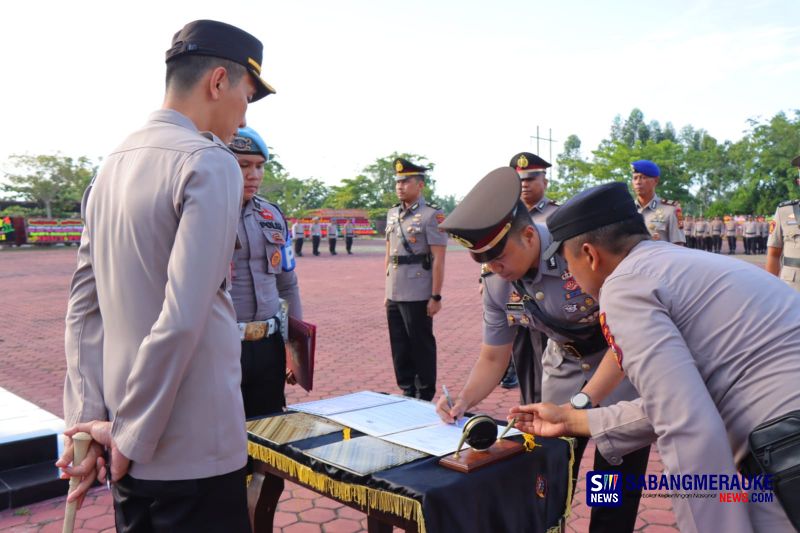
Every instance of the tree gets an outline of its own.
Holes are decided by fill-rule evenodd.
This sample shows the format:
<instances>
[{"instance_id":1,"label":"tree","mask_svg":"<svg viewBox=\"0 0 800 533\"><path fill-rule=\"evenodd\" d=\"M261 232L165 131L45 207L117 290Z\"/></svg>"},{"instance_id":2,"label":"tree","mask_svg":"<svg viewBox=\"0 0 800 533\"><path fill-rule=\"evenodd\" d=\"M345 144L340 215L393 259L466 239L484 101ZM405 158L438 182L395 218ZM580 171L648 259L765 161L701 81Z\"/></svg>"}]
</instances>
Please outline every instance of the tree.
<instances>
[{"instance_id":1,"label":"tree","mask_svg":"<svg viewBox=\"0 0 800 533\"><path fill-rule=\"evenodd\" d=\"M8 183L2 189L20 199L37 202L43 207L45 215L49 218L56 216L72 216L77 213L83 193L97 170L97 166L87 158L82 156L76 159L56 154L57 155L12 155L9 159L14 171L4 174Z\"/></svg>"},{"instance_id":2,"label":"tree","mask_svg":"<svg viewBox=\"0 0 800 533\"><path fill-rule=\"evenodd\" d=\"M322 207L330 193L330 189L321 181L315 178L301 179L291 177L279 160L278 156L273 151L269 160L264 166L264 179L259 190L259 194L278 204L287 216L292 217L302 216L306 211Z\"/></svg>"},{"instance_id":3,"label":"tree","mask_svg":"<svg viewBox=\"0 0 800 533\"><path fill-rule=\"evenodd\" d=\"M568 137L564 145L564 152L557 156L557 165L558 171L557 180L550 180L547 192L548 197L558 201L563 201L594 184L590 170L590 166L583 158L580 152L581 144L580 138L573 134Z\"/></svg>"}]
</instances>

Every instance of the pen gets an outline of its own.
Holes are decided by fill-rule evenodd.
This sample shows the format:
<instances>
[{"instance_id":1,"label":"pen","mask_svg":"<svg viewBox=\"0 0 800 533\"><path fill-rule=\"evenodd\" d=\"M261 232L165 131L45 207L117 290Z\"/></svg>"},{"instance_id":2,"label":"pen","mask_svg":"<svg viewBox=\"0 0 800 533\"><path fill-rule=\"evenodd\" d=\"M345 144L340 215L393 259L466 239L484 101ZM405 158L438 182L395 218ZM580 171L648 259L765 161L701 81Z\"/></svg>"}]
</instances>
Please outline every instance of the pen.
<instances>
[{"instance_id":1,"label":"pen","mask_svg":"<svg viewBox=\"0 0 800 533\"><path fill-rule=\"evenodd\" d=\"M446 385L442 384L442 389L448 405L448 408L452 409L454 405L454 404L447 388Z\"/></svg>"},{"instance_id":2,"label":"pen","mask_svg":"<svg viewBox=\"0 0 800 533\"><path fill-rule=\"evenodd\" d=\"M111 455L110 451L107 447L104 451L106 467L106 485L108 490L111 491L111 478L112 480L111 471L111 460L110 462Z\"/></svg>"}]
</instances>

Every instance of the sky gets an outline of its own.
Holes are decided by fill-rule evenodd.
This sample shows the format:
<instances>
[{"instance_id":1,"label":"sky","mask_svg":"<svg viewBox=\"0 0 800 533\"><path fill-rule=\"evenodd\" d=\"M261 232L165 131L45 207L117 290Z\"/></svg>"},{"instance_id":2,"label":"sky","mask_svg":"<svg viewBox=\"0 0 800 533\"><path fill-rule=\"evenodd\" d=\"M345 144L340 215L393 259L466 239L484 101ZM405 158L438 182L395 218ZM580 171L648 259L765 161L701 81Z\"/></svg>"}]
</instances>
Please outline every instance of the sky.
<instances>
[{"instance_id":1,"label":"sky","mask_svg":"<svg viewBox=\"0 0 800 533\"><path fill-rule=\"evenodd\" d=\"M0 3L0 49L2 54L0 168L7 170L10 154L60 154L98 159L109 152L163 103L164 54L174 33L190 20L210 18L238 25L264 42L263 76L278 92L249 106L247 124L259 131L291 175L301 178L315 177L332 186L355 175L376 159L396 151L420 154L436 163L437 193L462 196L490 170L505 165L517 151L538 151L533 135L553 137L552 158L562 151L564 140L573 133L582 140L582 153L587 156L608 133L614 116L626 117L635 106L643 111L646 121L672 122L677 129L690 124L723 141L740 139L750 118L765 118L800 107L797 97L800 80L800 4L797 0L549 1L350 0L152 1L127 2L86 0L77 2L47 1ZM539 154L549 161L551 146L540 141Z\"/></svg>"}]
</instances>

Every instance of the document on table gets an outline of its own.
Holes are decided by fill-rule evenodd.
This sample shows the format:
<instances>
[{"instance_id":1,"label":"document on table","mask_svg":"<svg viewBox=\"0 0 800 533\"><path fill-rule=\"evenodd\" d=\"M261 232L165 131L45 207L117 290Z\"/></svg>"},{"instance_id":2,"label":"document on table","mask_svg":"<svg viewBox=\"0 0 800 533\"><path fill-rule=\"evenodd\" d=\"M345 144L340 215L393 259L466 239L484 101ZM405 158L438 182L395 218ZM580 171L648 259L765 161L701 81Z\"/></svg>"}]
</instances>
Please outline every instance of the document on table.
<instances>
[{"instance_id":1,"label":"document on table","mask_svg":"<svg viewBox=\"0 0 800 533\"><path fill-rule=\"evenodd\" d=\"M363 409L403 401L405 400L401 397L377 393L370 391L362 391L356 393L320 400L289 405L287 408L290 410L303 412L326 417L340 413Z\"/></svg>"},{"instance_id":2,"label":"document on table","mask_svg":"<svg viewBox=\"0 0 800 533\"><path fill-rule=\"evenodd\" d=\"M378 438L369 436L363 436L333 443L304 451L303 453L316 459L360 476L363 476L405 464L427 456L423 453L390 443Z\"/></svg>"},{"instance_id":3,"label":"document on table","mask_svg":"<svg viewBox=\"0 0 800 533\"><path fill-rule=\"evenodd\" d=\"M377 437L441 423L441 419L436 413L434 404L410 399L399 398L397 402L364 409L336 414L327 417L331 420L366 434Z\"/></svg>"},{"instance_id":4,"label":"document on table","mask_svg":"<svg viewBox=\"0 0 800 533\"><path fill-rule=\"evenodd\" d=\"M464 426L468 418L464 417L455 424L448 424L441 421L434 425L382 436L382 439L405 447L424 452L428 454L441 457L456 451ZM505 436L510 436L520 434L519 430L512 428ZM504 430L506 426L498 426L498 435Z\"/></svg>"}]
</instances>

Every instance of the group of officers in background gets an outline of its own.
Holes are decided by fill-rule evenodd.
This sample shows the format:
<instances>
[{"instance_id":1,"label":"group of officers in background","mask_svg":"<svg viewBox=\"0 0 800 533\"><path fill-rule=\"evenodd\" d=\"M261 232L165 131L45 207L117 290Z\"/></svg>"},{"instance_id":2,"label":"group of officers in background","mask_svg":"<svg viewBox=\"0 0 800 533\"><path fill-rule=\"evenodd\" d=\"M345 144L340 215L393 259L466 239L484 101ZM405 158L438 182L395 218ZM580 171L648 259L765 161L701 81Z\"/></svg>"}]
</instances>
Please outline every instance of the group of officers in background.
<instances>
[{"instance_id":1,"label":"group of officers in background","mask_svg":"<svg viewBox=\"0 0 800 533\"><path fill-rule=\"evenodd\" d=\"M687 215L683 225L687 247L715 253L722 253L723 237L727 240L728 254L732 255L736 253L737 247L737 239L742 238L745 255L757 255L766 253L767 241L770 231L770 224L764 216L747 215L746 218L739 215L734 216L729 214L723 220L718 215L709 220L700 215L696 217Z\"/></svg>"},{"instance_id":2,"label":"group of officers in background","mask_svg":"<svg viewBox=\"0 0 800 533\"><path fill-rule=\"evenodd\" d=\"M294 254L299 257L303 257L302 250L305 238L310 237L312 242L312 252L315 257L320 255L319 248L323 235L323 230L328 239L330 255L337 255L336 248L337 239L341 236L345 236L346 251L348 255L352 255L352 247L355 234L355 227L352 220L346 219L340 221L336 220L332 220L327 223L321 223L319 217L314 217L309 225L298 221L292 225L292 236L294 244Z\"/></svg>"}]
</instances>

